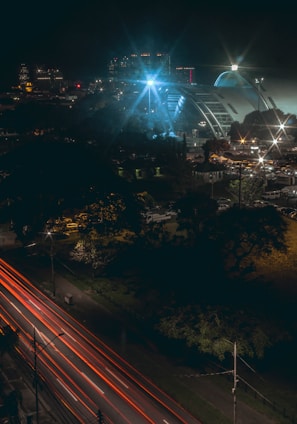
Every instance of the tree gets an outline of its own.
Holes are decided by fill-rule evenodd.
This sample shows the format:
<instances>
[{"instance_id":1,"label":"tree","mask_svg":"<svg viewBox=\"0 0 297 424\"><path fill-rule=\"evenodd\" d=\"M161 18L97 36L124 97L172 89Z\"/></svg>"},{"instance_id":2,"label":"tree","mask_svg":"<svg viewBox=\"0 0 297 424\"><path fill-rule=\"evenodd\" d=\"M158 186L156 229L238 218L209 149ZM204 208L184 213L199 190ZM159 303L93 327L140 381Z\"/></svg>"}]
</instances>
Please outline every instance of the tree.
<instances>
[{"instance_id":1,"label":"tree","mask_svg":"<svg viewBox=\"0 0 297 424\"><path fill-rule=\"evenodd\" d=\"M278 109L271 109L261 112L258 110L250 113L246 115L242 123L236 122L231 123L230 136L232 141L239 141L242 139L249 140L247 139L257 138L261 140L271 140L280 136L291 137L296 137L296 131L297 127L296 120L296 116L290 114L286 114ZM284 129L280 128L280 123L284 124Z\"/></svg>"},{"instance_id":2,"label":"tree","mask_svg":"<svg viewBox=\"0 0 297 424\"><path fill-rule=\"evenodd\" d=\"M270 253L275 249L281 251L286 251L285 238L285 233L287 225L284 219L273 206L268 206L261 208L240 208L234 207L217 216L210 222L205 230L211 238L217 241L221 257L224 258L225 268L229 274L234 277L248 273L254 270L254 257Z\"/></svg>"},{"instance_id":3,"label":"tree","mask_svg":"<svg viewBox=\"0 0 297 424\"><path fill-rule=\"evenodd\" d=\"M217 154L225 151L230 149L229 142L226 140L220 140L213 138L215 139L210 139L205 142L202 146L202 148L204 152L204 161L205 163L209 162L209 158L212 152Z\"/></svg>"},{"instance_id":4,"label":"tree","mask_svg":"<svg viewBox=\"0 0 297 424\"><path fill-rule=\"evenodd\" d=\"M239 355L247 357L263 358L266 350L272 346L282 340L288 340L289 336L287 332L280 328L278 324L272 325L273 318L262 315L249 308L244 308L236 309L220 305L203 307L196 305L169 310L166 315L161 318L157 327L160 332L169 338L174 339L184 340L187 345L202 354L212 355L222 361L225 359L227 353L231 353L233 348L230 344L230 340L237 342L237 351Z\"/></svg>"},{"instance_id":5,"label":"tree","mask_svg":"<svg viewBox=\"0 0 297 424\"><path fill-rule=\"evenodd\" d=\"M239 204L251 204L253 200L258 199L262 195L264 187L264 180L261 178L259 178L239 175L239 179L235 179L230 181L227 189L233 199L235 199L235 202Z\"/></svg>"},{"instance_id":6,"label":"tree","mask_svg":"<svg viewBox=\"0 0 297 424\"><path fill-rule=\"evenodd\" d=\"M0 159L0 166L7 171L8 175L1 183L0 200L4 209L9 209L9 214L15 225L15 230L20 240L31 238L32 239L43 229L46 221L50 218L58 218L67 209L81 208L112 192L128 192L126 182L114 173L110 164L101 157L98 150L78 144L68 144L61 142L39 140L38 143L32 142L4 155ZM8 207L6 199L11 199ZM3 217L8 216L3 211ZM27 229L24 235L24 227Z\"/></svg>"},{"instance_id":7,"label":"tree","mask_svg":"<svg viewBox=\"0 0 297 424\"><path fill-rule=\"evenodd\" d=\"M189 192L184 196L178 200L176 202L174 207L178 212L177 220L179 225L179 230L186 230L188 234L187 238L188 242L193 242L201 231L201 226L208 218L216 213L217 207L217 202L204 193L200 192L196 192L192 191L194 192Z\"/></svg>"},{"instance_id":8,"label":"tree","mask_svg":"<svg viewBox=\"0 0 297 424\"><path fill-rule=\"evenodd\" d=\"M4 353L10 353L15 350L18 343L18 331L13 330L9 325L4 325L0 330L0 355L2 360ZM8 421L11 422L17 422L18 412L18 404L22 399L20 390L13 390L7 394L3 396L4 404L1 409L1 415L6 417L10 417L10 419L16 419L16 421Z\"/></svg>"},{"instance_id":9,"label":"tree","mask_svg":"<svg viewBox=\"0 0 297 424\"><path fill-rule=\"evenodd\" d=\"M17 331L14 331L10 326L6 325L5 326L0 328L0 357L2 362L3 355L6 353L9 353L13 351L17 345L18 341L18 335Z\"/></svg>"},{"instance_id":10,"label":"tree","mask_svg":"<svg viewBox=\"0 0 297 424\"><path fill-rule=\"evenodd\" d=\"M0 353L2 357L5 352L9 352L13 350L16 346L18 342L18 335L17 331L14 331L10 326L6 325L0 329Z\"/></svg>"},{"instance_id":11,"label":"tree","mask_svg":"<svg viewBox=\"0 0 297 424\"><path fill-rule=\"evenodd\" d=\"M104 240L98 233L94 228L87 234L77 242L74 248L70 253L70 258L75 261L80 262L91 265L93 274L94 277L95 271L99 268L104 268L113 258L115 253L114 250L109 247Z\"/></svg>"}]
</instances>

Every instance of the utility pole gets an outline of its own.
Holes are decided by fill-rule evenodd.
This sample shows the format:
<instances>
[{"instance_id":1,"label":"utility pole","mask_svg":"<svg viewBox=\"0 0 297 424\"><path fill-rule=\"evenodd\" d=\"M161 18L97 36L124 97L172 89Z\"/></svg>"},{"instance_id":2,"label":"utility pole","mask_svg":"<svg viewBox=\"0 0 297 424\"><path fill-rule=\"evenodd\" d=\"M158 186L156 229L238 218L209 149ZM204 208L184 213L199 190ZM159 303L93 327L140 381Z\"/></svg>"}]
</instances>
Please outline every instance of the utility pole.
<instances>
[{"instance_id":1,"label":"utility pole","mask_svg":"<svg viewBox=\"0 0 297 424\"><path fill-rule=\"evenodd\" d=\"M38 424L39 422L39 409L38 390L38 382L37 363L37 352L36 335L36 331L34 326L33 338L34 358L34 379L35 399L35 405L36 419L36 423Z\"/></svg>"},{"instance_id":2,"label":"utility pole","mask_svg":"<svg viewBox=\"0 0 297 424\"><path fill-rule=\"evenodd\" d=\"M235 341L234 343L227 339L223 339L228 343L232 344L233 348L233 369L215 373L195 374L181 375L184 377L196 377L211 376L216 375L233 374L233 385L232 389L233 399L233 424L237 424L237 403L236 394L237 386L240 377L237 373L237 358L241 360L253 373L257 372L245 361L241 357L237 355L237 345ZM257 390L245 381L245 385L246 384L256 393L262 397L267 402L272 405L274 404ZM240 380L244 381L243 379Z\"/></svg>"},{"instance_id":3,"label":"utility pole","mask_svg":"<svg viewBox=\"0 0 297 424\"><path fill-rule=\"evenodd\" d=\"M55 278L54 261L54 256L53 243L53 239L52 235L50 236L51 240L50 254L51 262L51 281L52 285L53 297L57 296L56 295Z\"/></svg>"},{"instance_id":4,"label":"utility pole","mask_svg":"<svg viewBox=\"0 0 297 424\"><path fill-rule=\"evenodd\" d=\"M242 163L240 163L239 168L239 181L238 198L238 205L240 209L241 207L241 197L242 181Z\"/></svg>"},{"instance_id":5,"label":"utility pole","mask_svg":"<svg viewBox=\"0 0 297 424\"><path fill-rule=\"evenodd\" d=\"M54 264L54 243L53 234L51 231L47 231L45 234L45 239L50 238L50 251L49 256L50 254L51 268L51 278L52 292L54 298L56 295L55 273Z\"/></svg>"},{"instance_id":6,"label":"utility pole","mask_svg":"<svg viewBox=\"0 0 297 424\"><path fill-rule=\"evenodd\" d=\"M234 342L233 362L233 386L232 390L233 396L233 424L236 424L237 420L237 414L236 404L237 402L236 395L237 381L238 383L237 376L237 349L236 342Z\"/></svg>"}]
</instances>

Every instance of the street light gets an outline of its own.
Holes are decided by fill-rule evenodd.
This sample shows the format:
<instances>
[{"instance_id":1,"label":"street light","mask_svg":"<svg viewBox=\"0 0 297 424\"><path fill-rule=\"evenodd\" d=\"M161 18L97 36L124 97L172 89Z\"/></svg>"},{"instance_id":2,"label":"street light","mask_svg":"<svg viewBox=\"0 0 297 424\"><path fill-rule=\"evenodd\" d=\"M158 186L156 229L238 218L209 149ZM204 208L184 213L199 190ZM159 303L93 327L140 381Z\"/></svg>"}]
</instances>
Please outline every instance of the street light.
<instances>
[{"instance_id":1,"label":"street light","mask_svg":"<svg viewBox=\"0 0 297 424\"><path fill-rule=\"evenodd\" d=\"M46 237L46 238L49 237L51 241L50 251L51 267L51 280L53 295L54 298L56 294L55 276L54 263L54 251L53 240L53 236L51 232L49 231L48 230Z\"/></svg>"},{"instance_id":2,"label":"street light","mask_svg":"<svg viewBox=\"0 0 297 424\"><path fill-rule=\"evenodd\" d=\"M240 161L239 168L239 178L238 195L238 207L241 208L242 189L242 164Z\"/></svg>"},{"instance_id":3,"label":"street light","mask_svg":"<svg viewBox=\"0 0 297 424\"><path fill-rule=\"evenodd\" d=\"M264 179L264 191L267 184L266 175L265 168L264 157L262 157L260 156L258 160L260 165L262 168L263 175Z\"/></svg>"},{"instance_id":4,"label":"street light","mask_svg":"<svg viewBox=\"0 0 297 424\"><path fill-rule=\"evenodd\" d=\"M34 379L35 395L35 399L36 419L36 423L39 424L39 409L38 388L38 379L37 364L37 360L38 356L46 347L52 343L55 339L64 335L64 333L60 333L54 336L47 344L43 345L43 347L37 351L36 331L34 326L33 340L34 354Z\"/></svg>"},{"instance_id":5,"label":"street light","mask_svg":"<svg viewBox=\"0 0 297 424\"><path fill-rule=\"evenodd\" d=\"M261 78L255 78L255 81L254 79L257 88L258 96L258 111L260 111L260 100L262 100L262 96L260 91L262 87L262 84L264 80L264 77L259 77Z\"/></svg>"},{"instance_id":6,"label":"street light","mask_svg":"<svg viewBox=\"0 0 297 424\"><path fill-rule=\"evenodd\" d=\"M148 95L148 113L150 116L151 108L151 88L154 84L154 80L150 79L148 81L147 79Z\"/></svg>"}]
</instances>

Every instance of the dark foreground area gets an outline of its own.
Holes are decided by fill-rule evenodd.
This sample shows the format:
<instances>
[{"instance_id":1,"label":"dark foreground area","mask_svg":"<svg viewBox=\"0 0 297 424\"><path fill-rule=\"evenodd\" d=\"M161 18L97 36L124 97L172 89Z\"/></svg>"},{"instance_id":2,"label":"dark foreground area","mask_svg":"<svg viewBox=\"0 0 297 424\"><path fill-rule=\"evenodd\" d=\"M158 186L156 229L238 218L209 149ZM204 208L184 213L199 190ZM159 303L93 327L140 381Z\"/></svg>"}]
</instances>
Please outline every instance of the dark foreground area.
<instances>
[{"instance_id":1,"label":"dark foreground area","mask_svg":"<svg viewBox=\"0 0 297 424\"><path fill-rule=\"evenodd\" d=\"M55 301L72 314L103 339L120 354L182 404L205 424L221 423L226 424L231 423L233 414L232 375L223 377L218 374L224 369L200 356L178 343L165 340L155 334L130 311L117 308L112 302L108 302L103 293L94 293L89 286L83 286L82 280L57 263ZM239 363L238 372L242 378L238 385L237 402L238 418L242 424L256 423L267 424L294 423L296 412L296 385L295 370L296 346L291 343L289 350L281 348L271 353L261 370L254 374L246 367ZM23 256L11 251L5 253L5 259L14 265L52 298L51 271L39 258ZM64 298L66 293L73 294L73 305L66 304ZM229 362L222 365L227 369L232 370L232 357Z\"/></svg>"}]
</instances>

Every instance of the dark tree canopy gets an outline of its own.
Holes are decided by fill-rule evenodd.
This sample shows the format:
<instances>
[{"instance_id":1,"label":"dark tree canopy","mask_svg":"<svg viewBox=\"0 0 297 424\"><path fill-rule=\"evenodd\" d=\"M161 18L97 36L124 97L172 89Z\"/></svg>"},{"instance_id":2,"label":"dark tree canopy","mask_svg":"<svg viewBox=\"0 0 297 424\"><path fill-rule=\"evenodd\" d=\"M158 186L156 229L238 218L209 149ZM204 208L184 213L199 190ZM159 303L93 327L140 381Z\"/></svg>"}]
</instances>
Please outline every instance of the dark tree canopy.
<instances>
[{"instance_id":1,"label":"dark tree canopy","mask_svg":"<svg viewBox=\"0 0 297 424\"><path fill-rule=\"evenodd\" d=\"M206 229L207 233L216 241L224 259L225 267L230 274L238 275L253 269L253 260L257 255L268 254L274 249L281 251L285 251L286 247L285 240L285 232L287 225L284 219L273 206L268 206L261 208L243 208L233 207L217 216L209 225Z\"/></svg>"},{"instance_id":2,"label":"dark tree canopy","mask_svg":"<svg viewBox=\"0 0 297 424\"><path fill-rule=\"evenodd\" d=\"M18 336L17 332L13 330L10 326L6 325L0 329L0 355L2 355L6 352L9 352L15 348L18 342Z\"/></svg>"},{"instance_id":3,"label":"dark tree canopy","mask_svg":"<svg viewBox=\"0 0 297 424\"><path fill-rule=\"evenodd\" d=\"M79 208L96 200L99 195L103 196L111 192L127 192L127 185L124 180L117 176L110 165L102 155L100 151L84 145L40 140L39 138L30 143L23 145L0 157L0 167L9 175L1 181L1 201L3 206L8 206L11 219L18 224L19 232L24 225L32 225L39 232L48 218L60 216L67 209ZM2 220L7 219L7 212L2 208Z\"/></svg>"}]
</instances>

